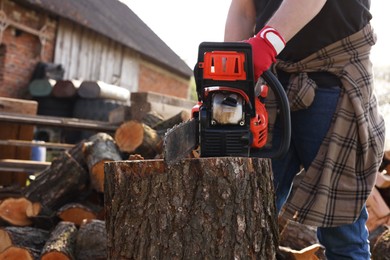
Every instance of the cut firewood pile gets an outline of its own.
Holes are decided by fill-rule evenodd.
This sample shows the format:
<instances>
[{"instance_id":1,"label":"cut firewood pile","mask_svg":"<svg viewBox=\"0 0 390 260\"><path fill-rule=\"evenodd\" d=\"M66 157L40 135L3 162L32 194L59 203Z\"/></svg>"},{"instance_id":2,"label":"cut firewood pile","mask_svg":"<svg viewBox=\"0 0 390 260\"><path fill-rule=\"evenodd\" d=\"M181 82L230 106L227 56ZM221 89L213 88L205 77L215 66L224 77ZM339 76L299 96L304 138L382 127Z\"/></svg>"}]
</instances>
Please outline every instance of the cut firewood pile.
<instances>
[{"instance_id":1,"label":"cut firewood pile","mask_svg":"<svg viewBox=\"0 0 390 260\"><path fill-rule=\"evenodd\" d=\"M115 134L97 133L76 144L56 157L46 169L29 176L30 183L24 187L0 187L0 259L107 259L107 240L105 218L104 189L104 164L111 161L155 159L162 158L162 143L166 130L179 123L189 119L189 112L183 111L167 119L154 112L148 112L142 120L126 120L119 125ZM370 239L374 259L386 259L378 256L385 256L389 249L389 221L390 177L387 173L390 168L390 153L386 153L376 186L367 204L370 215L368 226L371 234ZM299 224L288 220L279 219L279 251L276 259L324 259L324 249L317 241L315 228ZM197 157L194 152L190 157Z\"/></svg>"}]
</instances>

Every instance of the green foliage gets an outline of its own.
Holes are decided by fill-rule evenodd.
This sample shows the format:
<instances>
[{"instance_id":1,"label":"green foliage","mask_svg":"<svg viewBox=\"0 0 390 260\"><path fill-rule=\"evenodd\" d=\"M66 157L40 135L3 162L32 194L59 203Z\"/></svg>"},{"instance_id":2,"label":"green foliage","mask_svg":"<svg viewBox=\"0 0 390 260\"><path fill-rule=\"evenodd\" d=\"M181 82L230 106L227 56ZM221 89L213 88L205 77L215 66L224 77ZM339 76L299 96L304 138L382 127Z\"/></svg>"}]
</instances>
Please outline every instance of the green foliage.
<instances>
[{"instance_id":1,"label":"green foliage","mask_svg":"<svg viewBox=\"0 0 390 260\"><path fill-rule=\"evenodd\" d=\"M196 89L196 85L194 77L192 75L190 82L190 100L197 101L198 101L198 99Z\"/></svg>"}]
</instances>

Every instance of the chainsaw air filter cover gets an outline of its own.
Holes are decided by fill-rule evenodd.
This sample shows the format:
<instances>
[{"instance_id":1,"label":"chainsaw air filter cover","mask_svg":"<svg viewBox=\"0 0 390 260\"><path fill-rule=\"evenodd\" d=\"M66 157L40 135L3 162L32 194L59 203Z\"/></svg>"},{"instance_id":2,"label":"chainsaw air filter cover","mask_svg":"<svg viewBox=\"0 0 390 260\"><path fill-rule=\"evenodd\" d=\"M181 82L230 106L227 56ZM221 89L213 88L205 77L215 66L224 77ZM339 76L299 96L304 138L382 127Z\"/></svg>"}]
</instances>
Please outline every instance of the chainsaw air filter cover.
<instances>
[{"instance_id":1,"label":"chainsaw air filter cover","mask_svg":"<svg viewBox=\"0 0 390 260\"><path fill-rule=\"evenodd\" d=\"M213 94L212 101L212 124L237 124L244 125L244 115L243 110L244 102L243 98L239 95L235 93L227 93L220 92Z\"/></svg>"}]
</instances>

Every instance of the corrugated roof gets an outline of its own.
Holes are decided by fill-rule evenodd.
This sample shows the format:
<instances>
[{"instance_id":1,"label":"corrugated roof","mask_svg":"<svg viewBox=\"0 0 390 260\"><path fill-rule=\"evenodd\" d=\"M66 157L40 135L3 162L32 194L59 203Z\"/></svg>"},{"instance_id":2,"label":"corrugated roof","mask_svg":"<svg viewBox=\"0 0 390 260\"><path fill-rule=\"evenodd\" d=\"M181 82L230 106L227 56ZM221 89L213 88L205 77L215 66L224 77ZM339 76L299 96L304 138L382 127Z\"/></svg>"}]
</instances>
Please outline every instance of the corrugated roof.
<instances>
[{"instance_id":1,"label":"corrugated roof","mask_svg":"<svg viewBox=\"0 0 390 260\"><path fill-rule=\"evenodd\" d=\"M117 0L24 0L24 2L43 9L51 13L70 20L89 28L110 38L142 54L153 61L159 63L184 76L192 76L192 69L163 41L126 5Z\"/></svg>"}]
</instances>

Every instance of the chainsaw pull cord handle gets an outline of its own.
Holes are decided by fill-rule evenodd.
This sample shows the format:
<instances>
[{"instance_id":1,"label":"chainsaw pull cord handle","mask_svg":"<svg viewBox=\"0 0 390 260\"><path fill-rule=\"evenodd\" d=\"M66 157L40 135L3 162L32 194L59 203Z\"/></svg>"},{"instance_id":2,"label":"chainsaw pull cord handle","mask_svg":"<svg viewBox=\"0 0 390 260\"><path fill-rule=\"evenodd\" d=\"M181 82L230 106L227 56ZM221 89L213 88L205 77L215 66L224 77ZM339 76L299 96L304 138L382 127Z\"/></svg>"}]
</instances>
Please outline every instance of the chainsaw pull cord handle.
<instances>
[{"instance_id":1,"label":"chainsaw pull cord handle","mask_svg":"<svg viewBox=\"0 0 390 260\"><path fill-rule=\"evenodd\" d=\"M251 152L252 157L253 156L267 158L280 158L286 154L290 146L291 136L291 124L290 109L288 99L284 89L282 85L274 74L269 70L264 71L261 77L268 83L268 85L273 91L280 105L281 121L283 129L282 133L281 140L279 147L274 147L267 149L261 150L257 152L255 151Z\"/></svg>"}]
</instances>

